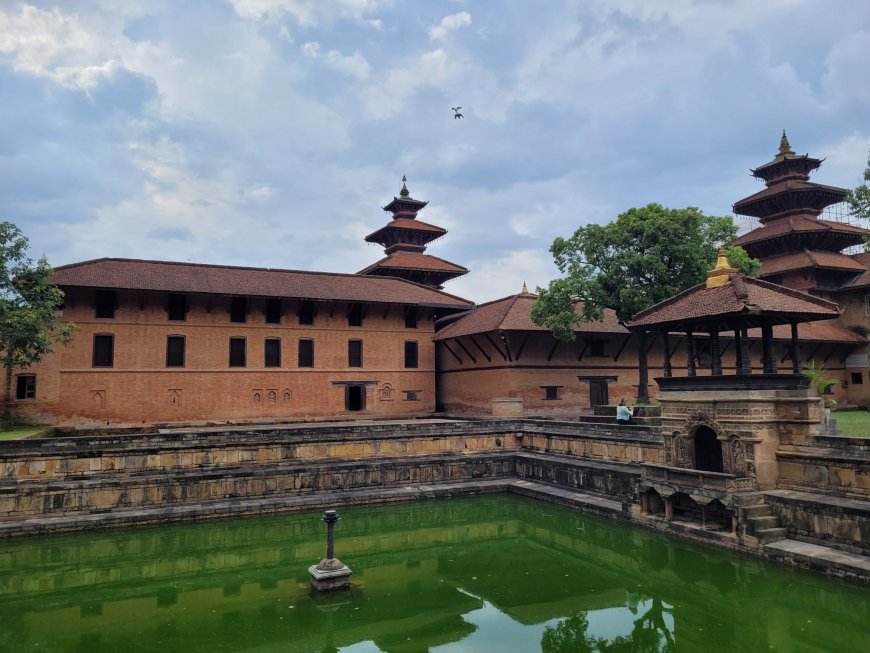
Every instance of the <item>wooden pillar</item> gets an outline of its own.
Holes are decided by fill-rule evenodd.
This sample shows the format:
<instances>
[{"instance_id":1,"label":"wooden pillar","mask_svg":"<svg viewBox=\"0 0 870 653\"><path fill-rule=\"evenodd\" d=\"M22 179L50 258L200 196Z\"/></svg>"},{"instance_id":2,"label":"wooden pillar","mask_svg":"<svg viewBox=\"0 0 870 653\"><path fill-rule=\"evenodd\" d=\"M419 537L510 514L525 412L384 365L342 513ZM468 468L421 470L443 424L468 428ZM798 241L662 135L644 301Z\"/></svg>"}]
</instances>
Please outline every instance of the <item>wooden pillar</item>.
<instances>
[{"instance_id":1,"label":"wooden pillar","mask_svg":"<svg viewBox=\"0 0 870 653\"><path fill-rule=\"evenodd\" d=\"M791 336L792 358L792 370L794 374L801 374L801 362L800 351L798 341L798 332L797 323L791 323Z\"/></svg>"},{"instance_id":2,"label":"wooden pillar","mask_svg":"<svg viewBox=\"0 0 870 653\"><path fill-rule=\"evenodd\" d=\"M722 375L721 354L719 336L718 330L714 327L709 331L711 346L711 374L717 376Z\"/></svg>"},{"instance_id":3,"label":"wooden pillar","mask_svg":"<svg viewBox=\"0 0 870 653\"><path fill-rule=\"evenodd\" d=\"M686 339L687 353L687 372L689 377L696 377L695 356L693 336L691 331L687 331Z\"/></svg>"},{"instance_id":4,"label":"wooden pillar","mask_svg":"<svg viewBox=\"0 0 870 653\"><path fill-rule=\"evenodd\" d=\"M669 341L669 334L666 330L662 332L664 356L663 368L664 370L664 377L672 377L671 358L671 353Z\"/></svg>"},{"instance_id":5,"label":"wooden pillar","mask_svg":"<svg viewBox=\"0 0 870 653\"><path fill-rule=\"evenodd\" d=\"M751 363L747 349L747 340L745 336L745 332L740 328L736 328L734 332L737 366L737 375L747 375L751 374Z\"/></svg>"},{"instance_id":6,"label":"wooden pillar","mask_svg":"<svg viewBox=\"0 0 870 653\"><path fill-rule=\"evenodd\" d=\"M763 372L766 374L774 374L778 373L776 357L774 347L773 332L771 323L762 324L762 354Z\"/></svg>"}]
</instances>

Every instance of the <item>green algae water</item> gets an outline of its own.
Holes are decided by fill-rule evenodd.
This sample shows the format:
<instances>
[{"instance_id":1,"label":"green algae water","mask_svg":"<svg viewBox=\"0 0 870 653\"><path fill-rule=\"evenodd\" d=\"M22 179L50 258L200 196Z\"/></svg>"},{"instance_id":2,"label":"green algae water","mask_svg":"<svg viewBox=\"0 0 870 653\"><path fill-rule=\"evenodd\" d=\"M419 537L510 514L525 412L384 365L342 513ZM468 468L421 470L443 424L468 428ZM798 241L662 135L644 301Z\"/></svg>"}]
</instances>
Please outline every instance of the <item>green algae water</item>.
<instances>
[{"instance_id":1,"label":"green algae water","mask_svg":"<svg viewBox=\"0 0 870 653\"><path fill-rule=\"evenodd\" d=\"M336 556L353 569L352 589L313 596L309 590L307 569L325 554L325 529L320 512L15 540L0 543L0 652L187 652L204 651L396 653L520 652L799 651L870 651L870 590L833 579L690 543L512 495L342 509L336 528Z\"/></svg>"}]
</instances>

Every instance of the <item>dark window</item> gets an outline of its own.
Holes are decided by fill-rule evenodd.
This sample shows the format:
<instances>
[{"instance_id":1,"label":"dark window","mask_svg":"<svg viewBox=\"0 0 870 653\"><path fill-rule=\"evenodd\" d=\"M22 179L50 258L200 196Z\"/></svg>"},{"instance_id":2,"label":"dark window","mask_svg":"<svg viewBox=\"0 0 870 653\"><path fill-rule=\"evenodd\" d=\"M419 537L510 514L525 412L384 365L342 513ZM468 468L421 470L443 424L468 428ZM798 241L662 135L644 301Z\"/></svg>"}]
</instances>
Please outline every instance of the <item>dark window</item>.
<instances>
[{"instance_id":1,"label":"dark window","mask_svg":"<svg viewBox=\"0 0 870 653\"><path fill-rule=\"evenodd\" d=\"M417 307L406 307L405 312L404 318L405 322L405 328L413 329L417 327Z\"/></svg>"},{"instance_id":2,"label":"dark window","mask_svg":"<svg viewBox=\"0 0 870 653\"><path fill-rule=\"evenodd\" d=\"M92 367L113 367L113 347L114 337L110 334L95 334L93 342L93 350Z\"/></svg>"},{"instance_id":3,"label":"dark window","mask_svg":"<svg viewBox=\"0 0 870 653\"><path fill-rule=\"evenodd\" d=\"M415 390L404 390L405 398L406 401L418 401L418 395L419 391Z\"/></svg>"},{"instance_id":4,"label":"dark window","mask_svg":"<svg viewBox=\"0 0 870 653\"><path fill-rule=\"evenodd\" d=\"M230 321L236 323L242 323L246 322L247 314L247 298L243 297L233 297L231 301L230 312Z\"/></svg>"},{"instance_id":5,"label":"dark window","mask_svg":"<svg viewBox=\"0 0 870 653\"><path fill-rule=\"evenodd\" d=\"M605 357L605 349L606 341L602 340L592 340L589 344L589 351L588 355L591 357Z\"/></svg>"},{"instance_id":6,"label":"dark window","mask_svg":"<svg viewBox=\"0 0 870 653\"><path fill-rule=\"evenodd\" d=\"M25 399L35 399L36 375L17 375L16 390L16 399L22 400Z\"/></svg>"},{"instance_id":7,"label":"dark window","mask_svg":"<svg viewBox=\"0 0 870 653\"><path fill-rule=\"evenodd\" d=\"M299 308L298 313L299 325L313 325L315 316L314 302L305 300L301 302Z\"/></svg>"},{"instance_id":8,"label":"dark window","mask_svg":"<svg viewBox=\"0 0 870 653\"><path fill-rule=\"evenodd\" d=\"M298 367L307 367L309 368L314 367L314 341L309 339L299 340L298 359Z\"/></svg>"},{"instance_id":9,"label":"dark window","mask_svg":"<svg viewBox=\"0 0 870 653\"><path fill-rule=\"evenodd\" d=\"M166 367L184 367L185 361L185 336L167 336L166 363Z\"/></svg>"},{"instance_id":10,"label":"dark window","mask_svg":"<svg viewBox=\"0 0 870 653\"><path fill-rule=\"evenodd\" d=\"M266 300L265 315L265 321L269 324L281 324L281 309L282 311L281 300L278 298L270 298Z\"/></svg>"},{"instance_id":11,"label":"dark window","mask_svg":"<svg viewBox=\"0 0 870 653\"><path fill-rule=\"evenodd\" d=\"M274 338L269 338L265 340L264 347L264 355L265 367L281 367L281 343L280 339Z\"/></svg>"},{"instance_id":12,"label":"dark window","mask_svg":"<svg viewBox=\"0 0 870 653\"><path fill-rule=\"evenodd\" d=\"M231 337L229 341L229 367L246 367L246 338Z\"/></svg>"},{"instance_id":13,"label":"dark window","mask_svg":"<svg viewBox=\"0 0 870 653\"><path fill-rule=\"evenodd\" d=\"M561 386L543 386L545 393L544 400L559 400L558 391Z\"/></svg>"},{"instance_id":14,"label":"dark window","mask_svg":"<svg viewBox=\"0 0 870 653\"><path fill-rule=\"evenodd\" d=\"M825 388L822 394L825 395L832 395L833 393L833 383Z\"/></svg>"},{"instance_id":15,"label":"dark window","mask_svg":"<svg viewBox=\"0 0 870 653\"><path fill-rule=\"evenodd\" d=\"M358 327L363 325L363 318L362 305L358 303L354 303L349 307L348 314L348 326L354 326Z\"/></svg>"},{"instance_id":16,"label":"dark window","mask_svg":"<svg viewBox=\"0 0 870 653\"><path fill-rule=\"evenodd\" d=\"M348 343L348 367L363 367L363 342L360 340L350 340Z\"/></svg>"},{"instance_id":17,"label":"dark window","mask_svg":"<svg viewBox=\"0 0 870 653\"><path fill-rule=\"evenodd\" d=\"M351 411L361 411L365 410L365 386L361 385L346 385L346 410Z\"/></svg>"},{"instance_id":18,"label":"dark window","mask_svg":"<svg viewBox=\"0 0 870 653\"><path fill-rule=\"evenodd\" d=\"M184 294L170 293L168 297L167 308L167 312L168 320L173 321L182 321L186 320L187 304L187 296Z\"/></svg>"},{"instance_id":19,"label":"dark window","mask_svg":"<svg viewBox=\"0 0 870 653\"><path fill-rule=\"evenodd\" d=\"M404 364L405 368L418 368L418 343L415 341L406 341L404 344Z\"/></svg>"},{"instance_id":20,"label":"dark window","mask_svg":"<svg viewBox=\"0 0 870 653\"><path fill-rule=\"evenodd\" d=\"M95 290L95 317L112 319L115 317L116 305L116 292L113 290Z\"/></svg>"},{"instance_id":21,"label":"dark window","mask_svg":"<svg viewBox=\"0 0 870 653\"><path fill-rule=\"evenodd\" d=\"M851 372L851 383L856 385L863 384L863 372Z\"/></svg>"}]
</instances>

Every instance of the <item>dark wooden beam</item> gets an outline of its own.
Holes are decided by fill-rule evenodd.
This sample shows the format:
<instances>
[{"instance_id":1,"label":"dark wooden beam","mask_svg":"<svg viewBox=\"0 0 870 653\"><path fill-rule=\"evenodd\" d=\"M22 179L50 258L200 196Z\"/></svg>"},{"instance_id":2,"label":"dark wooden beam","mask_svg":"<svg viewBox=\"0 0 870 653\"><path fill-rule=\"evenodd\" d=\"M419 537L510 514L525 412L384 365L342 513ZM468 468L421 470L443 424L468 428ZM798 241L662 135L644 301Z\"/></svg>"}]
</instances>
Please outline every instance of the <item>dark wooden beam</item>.
<instances>
[{"instance_id":1,"label":"dark wooden beam","mask_svg":"<svg viewBox=\"0 0 870 653\"><path fill-rule=\"evenodd\" d=\"M463 364L463 360L453 351L447 343L446 341L439 341L447 350L457 361L461 365Z\"/></svg>"},{"instance_id":2,"label":"dark wooden beam","mask_svg":"<svg viewBox=\"0 0 870 653\"><path fill-rule=\"evenodd\" d=\"M615 354L613 358L614 362L617 362L623 351L627 343L631 336L631 334L627 334L621 344L619 348Z\"/></svg>"},{"instance_id":3,"label":"dark wooden beam","mask_svg":"<svg viewBox=\"0 0 870 653\"><path fill-rule=\"evenodd\" d=\"M464 345L459 338L453 339L459 347L467 354L474 364L477 362L475 357L471 353Z\"/></svg>"},{"instance_id":4,"label":"dark wooden beam","mask_svg":"<svg viewBox=\"0 0 870 653\"><path fill-rule=\"evenodd\" d=\"M554 342L553 346L548 355L547 360L548 362L551 361L560 343L559 339L554 338Z\"/></svg>"},{"instance_id":5,"label":"dark wooden beam","mask_svg":"<svg viewBox=\"0 0 870 653\"><path fill-rule=\"evenodd\" d=\"M489 363L492 360L490 356L481 346L473 336L469 336L469 338L474 345L486 359Z\"/></svg>"},{"instance_id":6,"label":"dark wooden beam","mask_svg":"<svg viewBox=\"0 0 870 653\"><path fill-rule=\"evenodd\" d=\"M493 347L496 351L503 358L506 362L508 359L507 355L501 350L491 337L489 333L485 333L484 336Z\"/></svg>"},{"instance_id":7,"label":"dark wooden beam","mask_svg":"<svg viewBox=\"0 0 870 653\"><path fill-rule=\"evenodd\" d=\"M826 358L824 359L823 364L827 362L831 357L837 349L838 345L834 344L836 345L833 345L831 350Z\"/></svg>"},{"instance_id":8,"label":"dark wooden beam","mask_svg":"<svg viewBox=\"0 0 870 653\"><path fill-rule=\"evenodd\" d=\"M501 338L503 343L504 343L508 361L513 361L513 359L511 351L510 342L508 337L504 331L499 331L500 338Z\"/></svg>"},{"instance_id":9,"label":"dark wooden beam","mask_svg":"<svg viewBox=\"0 0 870 653\"><path fill-rule=\"evenodd\" d=\"M390 304L386 304L382 316L382 320L385 320L390 312L392 305Z\"/></svg>"},{"instance_id":10,"label":"dark wooden beam","mask_svg":"<svg viewBox=\"0 0 870 653\"><path fill-rule=\"evenodd\" d=\"M526 332L521 343L519 348L517 352L515 360L519 361L525 346L530 336L530 332Z\"/></svg>"},{"instance_id":11,"label":"dark wooden beam","mask_svg":"<svg viewBox=\"0 0 870 653\"><path fill-rule=\"evenodd\" d=\"M816 354L821 349L824 344L825 343L819 343L813 351L808 358L808 360L813 360Z\"/></svg>"},{"instance_id":12,"label":"dark wooden beam","mask_svg":"<svg viewBox=\"0 0 870 653\"><path fill-rule=\"evenodd\" d=\"M585 353L590 345L590 339L585 339L584 342L585 343L578 356L578 362L581 361Z\"/></svg>"}]
</instances>

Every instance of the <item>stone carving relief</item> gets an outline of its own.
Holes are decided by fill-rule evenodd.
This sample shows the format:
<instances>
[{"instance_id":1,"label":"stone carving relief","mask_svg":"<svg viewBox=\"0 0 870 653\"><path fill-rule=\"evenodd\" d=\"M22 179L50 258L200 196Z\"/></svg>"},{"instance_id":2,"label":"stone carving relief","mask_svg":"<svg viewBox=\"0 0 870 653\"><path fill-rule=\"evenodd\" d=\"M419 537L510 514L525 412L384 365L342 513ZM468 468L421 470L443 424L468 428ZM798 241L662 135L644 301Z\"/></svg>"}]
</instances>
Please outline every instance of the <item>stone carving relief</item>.
<instances>
[{"instance_id":1,"label":"stone carving relief","mask_svg":"<svg viewBox=\"0 0 870 653\"><path fill-rule=\"evenodd\" d=\"M291 393L289 389L285 389L283 393L283 399L282 399L284 403L290 403L291 401Z\"/></svg>"},{"instance_id":2,"label":"stone carving relief","mask_svg":"<svg viewBox=\"0 0 870 653\"><path fill-rule=\"evenodd\" d=\"M276 403L277 399L277 392L274 390L269 390L268 395L268 402L271 403Z\"/></svg>"},{"instance_id":3,"label":"stone carving relief","mask_svg":"<svg viewBox=\"0 0 870 653\"><path fill-rule=\"evenodd\" d=\"M92 404L95 408L100 409L104 409L106 401L106 390L92 390L91 393Z\"/></svg>"},{"instance_id":4,"label":"stone carving relief","mask_svg":"<svg viewBox=\"0 0 870 653\"><path fill-rule=\"evenodd\" d=\"M182 393L181 389L169 389L168 394L168 402L171 407L176 408L180 408L182 404Z\"/></svg>"},{"instance_id":5,"label":"stone carving relief","mask_svg":"<svg viewBox=\"0 0 870 653\"><path fill-rule=\"evenodd\" d=\"M253 400L255 404L257 404L261 403L261 393L259 392L254 392L253 396Z\"/></svg>"},{"instance_id":6,"label":"stone carving relief","mask_svg":"<svg viewBox=\"0 0 870 653\"><path fill-rule=\"evenodd\" d=\"M390 383L385 383L379 390L379 397L381 401L390 401L394 399L394 395L395 393L393 388Z\"/></svg>"}]
</instances>

